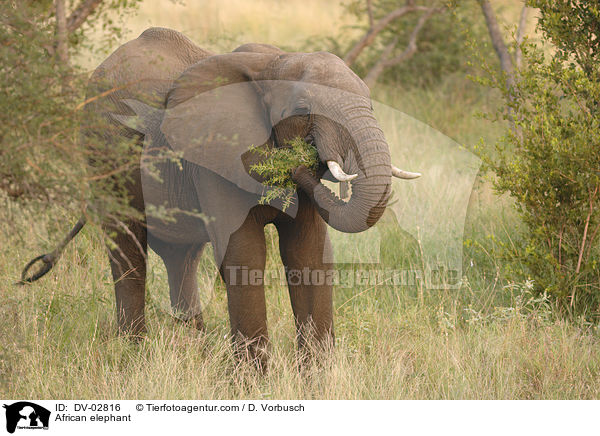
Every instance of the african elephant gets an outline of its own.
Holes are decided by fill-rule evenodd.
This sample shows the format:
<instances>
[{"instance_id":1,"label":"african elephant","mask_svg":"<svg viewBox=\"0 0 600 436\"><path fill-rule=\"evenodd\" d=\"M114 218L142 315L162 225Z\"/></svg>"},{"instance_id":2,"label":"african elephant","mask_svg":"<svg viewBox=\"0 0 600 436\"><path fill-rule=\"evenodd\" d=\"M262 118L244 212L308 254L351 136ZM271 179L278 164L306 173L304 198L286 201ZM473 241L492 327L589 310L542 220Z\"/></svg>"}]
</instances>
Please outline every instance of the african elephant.
<instances>
[{"instance_id":1,"label":"african elephant","mask_svg":"<svg viewBox=\"0 0 600 436\"><path fill-rule=\"evenodd\" d=\"M272 222L278 231L280 254L287 271L330 271L332 259L326 224L343 232L360 232L374 225L384 212L391 190L391 177L412 178L419 176L392 166L388 146L374 116L368 87L338 57L329 53L288 53L266 44L246 44L227 54L214 54L201 49L180 33L168 29L152 28L116 50L92 73L86 110L103 118L110 128L87 131L84 136L102 138L108 151L121 136L138 140L141 162L159 150L174 150L179 160L165 159L152 166L161 174L157 179L142 163L131 172L127 189L133 207L143 213L150 205L170 207L181 211L173 222L150 216L120 224L105 224L116 234L109 255L115 286L119 330L137 335L144 331L144 305L147 243L166 264L172 307L179 315L202 329L203 323L197 288L196 269L204 244L211 242L220 273L226 285L232 338L236 350L265 367L268 339L264 287L262 277L266 256L264 226ZM298 187L293 206L285 211L277 201L261 205L259 201L266 188L250 170L254 155L248 152L250 146L281 147L296 136L315 146L321 163L316 175L303 166L294 169L293 178ZM329 346L334 338L331 283L287 280L300 350L306 347L309 338L319 344ZM344 202L322 183L321 178L351 183L352 195ZM188 211L200 212L210 219L204 220Z\"/></svg>"}]
</instances>

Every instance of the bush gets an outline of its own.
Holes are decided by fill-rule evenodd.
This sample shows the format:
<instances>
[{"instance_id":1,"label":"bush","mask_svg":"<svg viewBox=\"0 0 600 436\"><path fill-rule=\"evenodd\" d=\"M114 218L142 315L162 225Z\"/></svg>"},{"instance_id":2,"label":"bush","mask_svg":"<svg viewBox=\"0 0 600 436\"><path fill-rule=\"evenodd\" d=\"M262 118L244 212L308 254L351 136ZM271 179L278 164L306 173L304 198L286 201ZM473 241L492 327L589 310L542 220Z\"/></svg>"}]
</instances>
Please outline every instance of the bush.
<instances>
[{"instance_id":1,"label":"bush","mask_svg":"<svg viewBox=\"0 0 600 436\"><path fill-rule=\"evenodd\" d=\"M93 121L84 119L83 105L88 74L75 64L57 55L58 43L53 1L25 1L0 0L0 56L3 60L0 70L0 100L2 104L0 115L0 190L4 194L0 198L15 200L35 208L47 208L49 204L58 205L71 212L74 217L80 215L88 202L92 181L98 203L110 204L110 211L126 210L126 199L115 198L115 185L126 181L114 167L122 162L107 161L105 150L94 146L89 138L81 138L81 126ZM105 53L121 34L121 27L110 18L112 12L133 10L137 2L128 0L105 0L88 16L86 21L70 33L68 39L68 55L78 55L84 50ZM109 36L96 43L90 38L91 28L99 25ZM90 175L88 162L102 160L105 165ZM98 181L102 174L114 174L108 187ZM98 208L87 208L88 216L96 214ZM120 153L126 157L132 153Z\"/></svg>"},{"instance_id":2,"label":"bush","mask_svg":"<svg viewBox=\"0 0 600 436\"><path fill-rule=\"evenodd\" d=\"M75 196L77 189L69 189L73 187L74 155L74 143L77 127L73 112L74 103L77 99L78 84L72 81L71 86L64 86L66 77L73 77L74 71L49 53L54 44L54 23L47 16L49 6L41 2L24 2L17 5L9 1L1 1L0 28L0 55L3 60L0 70L0 100L2 104L0 115L0 188L12 198L67 201Z\"/></svg>"},{"instance_id":3,"label":"bush","mask_svg":"<svg viewBox=\"0 0 600 436\"><path fill-rule=\"evenodd\" d=\"M508 108L501 116L513 126L493 150L480 152L487 167L495 172L495 186L499 192L510 192L527 229L520 242L505 250L511 261L511 273L534 280L534 289L541 293L546 291L565 307L578 313L598 317L600 304L600 253L598 241L600 222L600 106L600 85L597 68L600 54L598 9L584 2L535 0L529 3L542 11L539 26L544 36L544 49L551 42L555 45L549 58L531 44L523 44L525 66L518 72L515 88L508 88L504 77L493 75L482 81L502 91Z\"/></svg>"}]
</instances>

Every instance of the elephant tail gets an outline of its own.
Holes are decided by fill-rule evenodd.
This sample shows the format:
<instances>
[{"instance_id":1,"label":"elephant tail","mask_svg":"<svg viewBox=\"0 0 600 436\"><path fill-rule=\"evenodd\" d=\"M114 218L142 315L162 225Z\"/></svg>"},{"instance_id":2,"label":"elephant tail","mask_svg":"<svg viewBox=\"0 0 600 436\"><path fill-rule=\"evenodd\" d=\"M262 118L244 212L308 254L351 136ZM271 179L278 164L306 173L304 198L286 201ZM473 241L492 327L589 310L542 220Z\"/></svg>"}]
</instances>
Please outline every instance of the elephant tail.
<instances>
[{"instance_id":1,"label":"elephant tail","mask_svg":"<svg viewBox=\"0 0 600 436\"><path fill-rule=\"evenodd\" d=\"M78 221L59 245L50 253L40 255L30 261L22 271L21 279L15 284L22 285L36 281L48 273L57 262L68 243L77 235L87 222L85 216L79 219ZM27 275L32 266L40 260L43 264L38 271L27 277Z\"/></svg>"}]
</instances>

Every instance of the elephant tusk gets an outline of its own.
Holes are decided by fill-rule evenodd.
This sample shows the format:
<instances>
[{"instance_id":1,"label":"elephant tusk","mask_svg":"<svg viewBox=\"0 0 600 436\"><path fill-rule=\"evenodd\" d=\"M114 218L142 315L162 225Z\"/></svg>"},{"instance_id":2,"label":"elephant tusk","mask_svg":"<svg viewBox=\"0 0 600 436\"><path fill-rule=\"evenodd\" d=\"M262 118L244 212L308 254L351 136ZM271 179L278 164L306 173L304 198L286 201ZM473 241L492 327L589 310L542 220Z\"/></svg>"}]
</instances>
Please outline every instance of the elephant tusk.
<instances>
[{"instance_id":1,"label":"elephant tusk","mask_svg":"<svg viewBox=\"0 0 600 436\"><path fill-rule=\"evenodd\" d=\"M421 176L421 173L411 172L402 170L392 165L392 176L402 179L413 179L417 178Z\"/></svg>"},{"instance_id":2,"label":"elephant tusk","mask_svg":"<svg viewBox=\"0 0 600 436\"><path fill-rule=\"evenodd\" d=\"M351 181L359 175L357 174L348 175L344 172L339 164L334 161L330 160L326 162L329 169L332 174L338 181L343 182Z\"/></svg>"}]
</instances>

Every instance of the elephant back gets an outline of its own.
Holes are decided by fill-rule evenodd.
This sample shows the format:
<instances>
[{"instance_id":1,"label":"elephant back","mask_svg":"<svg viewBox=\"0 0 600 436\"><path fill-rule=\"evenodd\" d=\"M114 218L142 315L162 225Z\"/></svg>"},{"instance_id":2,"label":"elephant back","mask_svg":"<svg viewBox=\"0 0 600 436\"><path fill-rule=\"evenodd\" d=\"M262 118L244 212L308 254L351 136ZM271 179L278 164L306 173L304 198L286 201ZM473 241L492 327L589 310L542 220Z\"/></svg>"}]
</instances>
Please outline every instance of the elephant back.
<instances>
[{"instance_id":1,"label":"elephant back","mask_svg":"<svg viewBox=\"0 0 600 436\"><path fill-rule=\"evenodd\" d=\"M174 81L187 67L212 54L196 45L181 33L165 28L150 28L143 32L138 38L123 45L110 55L92 74L87 89L85 110L89 113L103 115L110 123L115 121L106 114L135 115L123 101L129 99L137 100L153 107L163 109L166 96Z\"/></svg>"}]
</instances>

